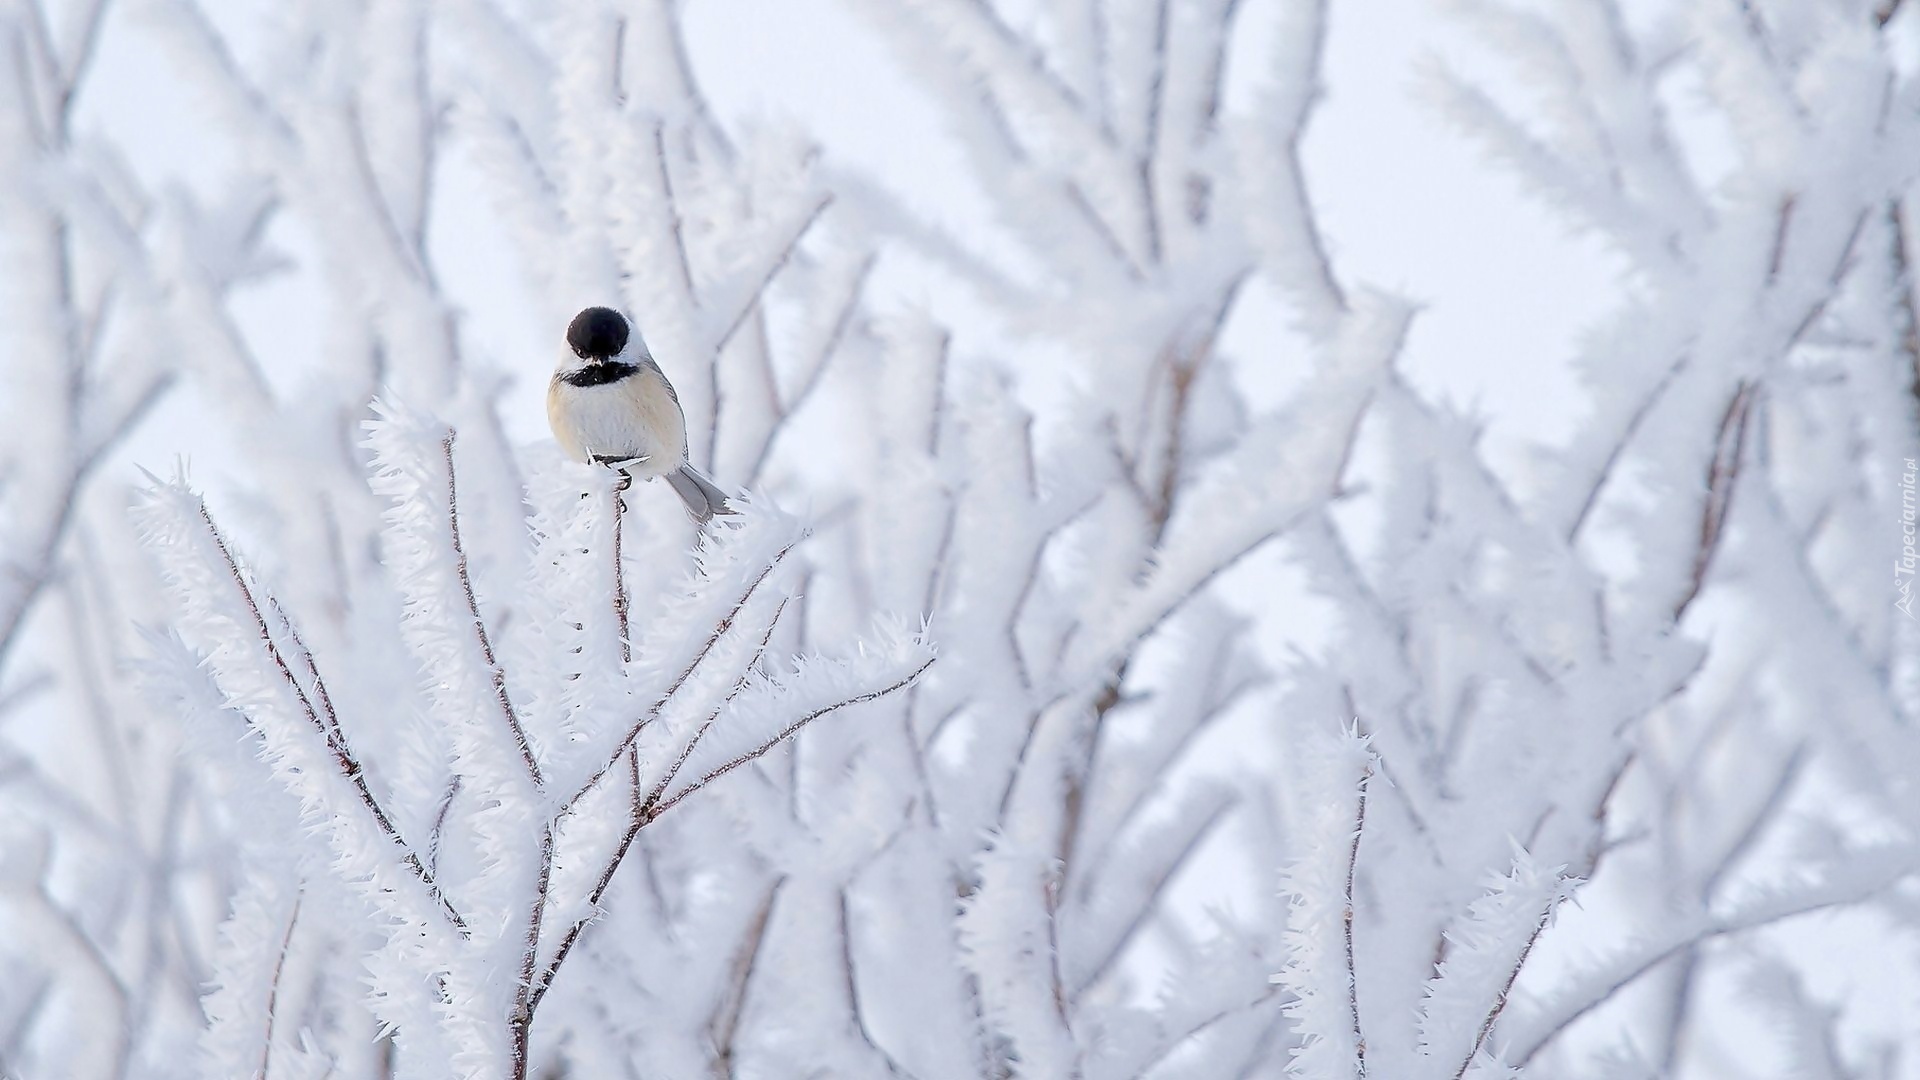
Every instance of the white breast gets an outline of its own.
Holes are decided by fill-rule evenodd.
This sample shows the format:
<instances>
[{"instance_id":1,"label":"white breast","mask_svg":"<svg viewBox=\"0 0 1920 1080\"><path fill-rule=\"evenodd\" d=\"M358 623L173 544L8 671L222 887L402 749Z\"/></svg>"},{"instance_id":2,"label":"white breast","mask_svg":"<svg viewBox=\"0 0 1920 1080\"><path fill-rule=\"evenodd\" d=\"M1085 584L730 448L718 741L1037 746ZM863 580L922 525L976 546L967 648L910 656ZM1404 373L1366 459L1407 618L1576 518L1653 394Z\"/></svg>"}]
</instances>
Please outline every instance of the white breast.
<instances>
[{"instance_id":1,"label":"white breast","mask_svg":"<svg viewBox=\"0 0 1920 1080\"><path fill-rule=\"evenodd\" d=\"M588 461L594 456L647 457L647 462L628 470L646 478L671 472L687 460L684 418L661 371L649 364L628 378L598 386L575 387L555 379L550 386L548 401L550 421L559 445L575 460Z\"/></svg>"}]
</instances>

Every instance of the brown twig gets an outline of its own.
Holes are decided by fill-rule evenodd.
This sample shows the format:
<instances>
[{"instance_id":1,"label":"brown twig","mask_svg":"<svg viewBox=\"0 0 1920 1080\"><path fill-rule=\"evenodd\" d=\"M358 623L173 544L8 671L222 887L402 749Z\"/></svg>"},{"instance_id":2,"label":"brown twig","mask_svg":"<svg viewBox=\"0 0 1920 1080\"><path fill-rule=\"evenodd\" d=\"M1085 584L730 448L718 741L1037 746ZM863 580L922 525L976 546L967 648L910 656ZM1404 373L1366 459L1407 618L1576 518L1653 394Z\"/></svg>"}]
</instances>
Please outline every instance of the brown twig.
<instances>
[{"instance_id":1,"label":"brown twig","mask_svg":"<svg viewBox=\"0 0 1920 1080\"><path fill-rule=\"evenodd\" d=\"M542 835L539 871L529 914L514 1009L508 1022L512 1043L512 1080L525 1080L530 1060L530 1041L531 1027L538 999L534 994L534 980L543 914L548 901L555 847L553 826L550 822Z\"/></svg>"},{"instance_id":2,"label":"brown twig","mask_svg":"<svg viewBox=\"0 0 1920 1080\"><path fill-rule=\"evenodd\" d=\"M560 811L561 816L571 813L582 798L596 788L634 745L644 727L655 719L685 684L733 624L757 590L792 550L791 543L778 552L742 592L729 613L717 625L709 637L688 664L641 718L634 723L616 746L606 762L585 780L563 805Z\"/></svg>"},{"instance_id":3,"label":"brown twig","mask_svg":"<svg viewBox=\"0 0 1920 1080\"><path fill-rule=\"evenodd\" d=\"M838 889L838 922L837 931L840 939L842 972L849 1013L855 1029L862 1039L880 1058L890 1075L897 1077L908 1076L893 1056L884 1049L874 1037L863 1012L855 972L851 920L847 889Z\"/></svg>"},{"instance_id":4,"label":"brown twig","mask_svg":"<svg viewBox=\"0 0 1920 1080\"><path fill-rule=\"evenodd\" d=\"M631 662L632 654L629 632L629 599L625 588L623 562L623 532L624 494L631 486L633 478L630 472L622 470L612 490L612 563L614 592L613 605L617 621L620 652L623 663Z\"/></svg>"},{"instance_id":5,"label":"brown twig","mask_svg":"<svg viewBox=\"0 0 1920 1080\"><path fill-rule=\"evenodd\" d=\"M32 557L10 565L0 564L0 572L24 583L16 594L6 599L6 610L0 612L0 669L39 596L55 576L55 562L81 503L81 489L101 461L138 423L175 383L172 374L157 377L109 427L108 432L88 447L58 484L57 506Z\"/></svg>"},{"instance_id":6,"label":"brown twig","mask_svg":"<svg viewBox=\"0 0 1920 1080\"><path fill-rule=\"evenodd\" d=\"M1890 200L1889 212L1893 254L1897 271L1895 284L1900 294L1899 306L1903 322L1900 345L1910 368L1909 394L1915 399L1910 408L1920 407L1920 310L1916 310L1915 295L1916 283L1913 278L1913 260L1908 245L1906 216L1901 198L1896 197Z\"/></svg>"},{"instance_id":7,"label":"brown twig","mask_svg":"<svg viewBox=\"0 0 1920 1080\"><path fill-rule=\"evenodd\" d=\"M544 786L544 780L530 744L508 694L504 670L497 659L478 606L461 537L457 504L457 481L453 454L456 433L450 428L441 441L447 472L447 507L450 539L457 573L472 620L474 633L491 677L491 683L510 735L536 788Z\"/></svg>"},{"instance_id":8,"label":"brown twig","mask_svg":"<svg viewBox=\"0 0 1920 1080\"><path fill-rule=\"evenodd\" d=\"M655 804L708 732L717 721L721 711L744 689L751 674L762 658L788 602L782 599L752 657L744 669L740 678L726 696L714 709L682 748L678 756L644 798L639 795L637 771L634 777L636 785L635 796L643 807Z\"/></svg>"},{"instance_id":9,"label":"brown twig","mask_svg":"<svg viewBox=\"0 0 1920 1080\"><path fill-rule=\"evenodd\" d=\"M653 133L659 177L682 289L689 304L698 305L690 256L684 233L684 226L669 168L665 144L664 122L655 122Z\"/></svg>"},{"instance_id":10,"label":"brown twig","mask_svg":"<svg viewBox=\"0 0 1920 1080\"><path fill-rule=\"evenodd\" d=\"M1543 909L1538 921L1526 944L1522 949L1494 1002L1490 1008L1474 1041L1454 1075L1454 1080L1462 1080L1491 1034L1510 998L1512 989L1532 950L1551 918L1554 902L1549 902Z\"/></svg>"},{"instance_id":11,"label":"brown twig","mask_svg":"<svg viewBox=\"0 0 1920 1080\"><path fill-rule=\"evenodd\" d=\"M867 702L897 691L917 679L934 661L930 660L903 679L887 687L814 710L783 728L781 732L754 749L711 770L694 783L665 799L650 798L635 807L632 818L614 854L603 867L602 872L588 898L589 913L569 926L553 958L533 986L531 1001L535 1007L550 987L560 968L597 909L614 876L640 831L687 797L727 773L764 755L818 718L840 709Z\"/></svg>"},{"instance_id":12,"label":"brown twig","mask_svg":"<svg viewBox=\"0 0 1920 1080\"><path fill-rule=\"evenodd\" d=\"M1156 904L1182 868L1214 832L1215 828L1235 805L1236 800L1229 796L1221 798L1194 827L1179 851L1162 865L1147 884L1146 892L1131 918L1085 974L1075 979L1071 999L1076 1003L1113 968L1156 910Z\"/></svg>"},{"instance_id":13,"label":"brown twig","mask_svg":"<svg viewBox=\"0 0 1920 1080\"><path fill-rule=\"evenodd\" d=\"M1344 894L1343 919L1347 1000L1354 1042L1356 1074L1362 1080L1366 1077L1366 1046L1357 999L1357 974L1354 938L1355 907L1354 900L1358 852L1365 826L1369 781L1373 771L1370 761L1360 778L1354 831L1350 847Z\"/></svg>"},{"instance_id":14,"label":"brown twig","mask_svg":"<svg viewBox=\"0 0 1920 1080\"><path fill-rule=\"evenodd\" d=\"M902 689L916 681L935 661L930 658L912 672L889 686L849 698L814 710L791 722L777 733L754 748L710 770L698 780L651 807L650 820L656 819L689 796L730 772L761 757L796 734L804 727L823 716L841 709L872 701Z\"/></svg>"},{"instance_id":15,"label":"brown twig","mask_svg":"<svg viewBox=\"0 0 1920 1080\"><path fill-rule=\"evenodd\" d=\"M456 773L451 779L437 812L429 833L426 861L429 871L437 874L437 861L440 843L444 832L445 825L455 800L462 788L462 778Z\"/></svg>"},{"instance_id":16,"label":"brown twig","mask_svg":"<svg viewBox=\"0 0 1920 1080\"><path fill-rule=\"evenodd\" d=\"M299 915L302 899L301 895L297 895L290 913L271 977L266 1004L266 1019L259 1076L264 1080L270 1076L270 1068L277 1014L277 1008L281 981L292 938Z\"/></svg>"},{"instance_id":17,"label":"brown twig","mask_svg":"<svg viewBox=\"0 0 1920 1080\"><path fill-rule=\"evenodd\" d=\"M641 792L638 749L634 748L625 755L628 762L632 801L628 825L614 851L605 864L588 899L589 909L596 909L640 831L653 818L652 808L699 741L716 720L721 709L745 687L748 675L744 672L734 687L697 731L665 775L647 795ZM569 927L554 957L536 984L532 999L536 1004L552 980L573 944L592 916L590 914ZM763 655L786 604L783 600L746 669L749 673Z\"/></svg>"},{"instance_id":18,"label":"brown twig","mask_svg":"<svg viewBox=\"0 0 1920 1080\"><path fill-rule=\"evenodd\" d=\"M709 1030L715 1050L717 1076L733 1077L732 1063L735 1039L744 1010L747 989L770 924L772 912L785 878L778 878L773 881L748 926L740 948L733 961L729 989L722 997L709 1024Z\"/></svg>"},{"instance_id":19,"label":"brown twig","mask_svg":"<svg viewBox=\"0 0 1920 1080\"><path fill-rule=\"evenodd\" d=\"M868 278L878 256L870 251L861 260L853 276L847 293L814 360L789 400L782 401L778 386L772 375L770 357L768 361L769 394L777 416L773 427L762 440L753 465L747 472L748 485L757 484L770 461L773 445L780 430L795 411L805 404L823 380L824 373L851 326Z\"/></svg>"},{"instance_id":20,"label":"brown twig","mask_svg":"<svg viewBox=\"0 0 1920 1080\"><path fill-rule=\"evenodd\" d=\"M1702 589L1713 558L1723 538L1725 524L1743 458L1755 385L1744 381L1739 384L1722 417L1707 475L1707 496L1702 512L1700 532L1687 589L1675 607L1671 618L1677 623Z\"/></svg>"},{"instance_id":21,"label":"brown twig","mask_svg":"<svg viewBox=\"0 0 1920 1080\"><path fill-rule=\"evenodd\" d=\"M832 194L824 194L817 198L788 235L781 249L764 269L754 287L748 292L736 311L728 320L713 345L713 353L716 357L724 350L752 311L761 304L772 281L788 263L801 241L834 200Z\"/></svg>"},{"instance_id":22,"label":"brown twig","mask_svg":"<svg viewBox=\"0 0 1920 1080\"><path fill-rule=\"evenodd\" d=\"M276 599L270 595L268 602L289 638L309 676L325 727L330 735L338 734L341 730L339 720L312 652L305 644L293 622Z\"/></svg>"},{"instance_id":23,"label":"brown twig","mask_svg":"<svg viewBox=\"0 0 1920 1080\"><path fill-rule=\"evenodd\" d=\"M362 767L351 751L342 732L330 731L293 673L272 636L261 609L225 538L203 501L200 506L200 517L221 556L245 606L249 610L267 656L291 688L309 721L324 738L338 770L353 785L360 800L387 838L401 849L403 862L424 886L453 926L465 937L469 932L463 918L441 891L420 857L405 840L366 782Z\"/></svg>"},{"instance_id":24,"label":"brown twig","mask_svg":"<svg viewBox=\"0 0 1920 1080\"><path fill-rule=\"evenodd\" d=\"M1145 237L1146 259L1151 266L1161 264L1163 257L1163 242L1159 205L1159 193L1155 180L1154 169L1159 157L1166 98L1169 40L1170 0L1158 0L1155 9L1153 54L1146 96L1147 106L1143 144L1136 167Z\"/></svg>"}]
</instances>

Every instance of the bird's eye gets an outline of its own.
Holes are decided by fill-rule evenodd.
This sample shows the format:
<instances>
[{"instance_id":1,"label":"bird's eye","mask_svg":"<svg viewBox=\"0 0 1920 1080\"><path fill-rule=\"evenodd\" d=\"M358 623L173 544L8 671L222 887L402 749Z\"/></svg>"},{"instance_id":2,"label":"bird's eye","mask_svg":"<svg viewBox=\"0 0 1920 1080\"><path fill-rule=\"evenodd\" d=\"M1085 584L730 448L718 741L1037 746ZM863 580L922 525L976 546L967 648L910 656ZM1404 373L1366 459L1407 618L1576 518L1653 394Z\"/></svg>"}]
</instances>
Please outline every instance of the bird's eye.
<instances>
[{"instance_id":1,"label":"bird's eye","mask_svg":"<svg viewBox=\"0 0 1920 1080\"><path fill-rule=\"evenodd\" d=\"M614 310L604 307L591 307L581 311L571 322L567 331L567 341L575 354L585 359L609 359L619 354L625 347L629 334L629 327L625 318Z\"/></svg>"}]
</instances>

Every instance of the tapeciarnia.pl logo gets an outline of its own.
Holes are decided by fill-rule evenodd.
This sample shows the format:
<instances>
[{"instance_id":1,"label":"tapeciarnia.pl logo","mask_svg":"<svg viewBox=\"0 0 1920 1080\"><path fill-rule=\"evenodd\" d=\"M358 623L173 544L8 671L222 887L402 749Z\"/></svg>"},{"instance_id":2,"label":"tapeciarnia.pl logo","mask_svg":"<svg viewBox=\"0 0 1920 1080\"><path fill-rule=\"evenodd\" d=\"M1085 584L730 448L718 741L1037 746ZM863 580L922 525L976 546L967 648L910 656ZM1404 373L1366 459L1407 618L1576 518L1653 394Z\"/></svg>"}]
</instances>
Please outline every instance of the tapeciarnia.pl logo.
<instances>
[{"instance_id":1,"label":"tapeciarnia.pl logo","mask_svg":"<svg viewBox=\"0 0 1920 1080\"><path fill-rule=\"evenodd\" d=\"M1896 592L1895 606L1910 618L1914 618L1913 591L1917 560L1916 547L1916 475L1920 470L1916 465L1916 459L1903 459L1904 470L1902 475L1901 524L1902 543L1901 556L1894 564Z\"/></svg>"}]
</instances>

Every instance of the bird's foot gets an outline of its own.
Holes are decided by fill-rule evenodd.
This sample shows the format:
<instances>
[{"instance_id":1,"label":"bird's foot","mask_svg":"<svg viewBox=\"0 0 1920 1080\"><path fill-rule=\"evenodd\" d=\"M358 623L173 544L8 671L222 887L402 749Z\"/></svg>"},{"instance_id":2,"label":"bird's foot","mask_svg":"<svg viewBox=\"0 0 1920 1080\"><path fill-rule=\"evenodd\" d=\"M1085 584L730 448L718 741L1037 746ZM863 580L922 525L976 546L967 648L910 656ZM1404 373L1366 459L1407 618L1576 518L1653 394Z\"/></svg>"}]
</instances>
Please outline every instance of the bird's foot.
<instances>
[{"instance_id":1,"label":"bird's foot","mask_svg":"<svg viewBox=\"0 0 1920 1080\"><path fill-rule=\"evenodd\" d=\"M651 459L651 455L624 456L609 454L593 454L589 457L592 463L602 465L617 471L625 471L635 466L645 463Z\"/></svg>"}]
</instances>

